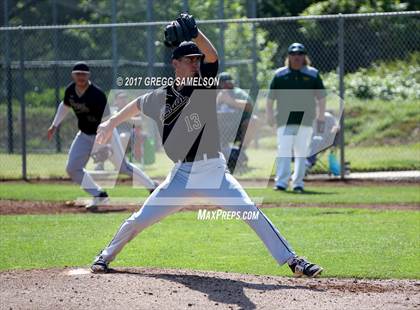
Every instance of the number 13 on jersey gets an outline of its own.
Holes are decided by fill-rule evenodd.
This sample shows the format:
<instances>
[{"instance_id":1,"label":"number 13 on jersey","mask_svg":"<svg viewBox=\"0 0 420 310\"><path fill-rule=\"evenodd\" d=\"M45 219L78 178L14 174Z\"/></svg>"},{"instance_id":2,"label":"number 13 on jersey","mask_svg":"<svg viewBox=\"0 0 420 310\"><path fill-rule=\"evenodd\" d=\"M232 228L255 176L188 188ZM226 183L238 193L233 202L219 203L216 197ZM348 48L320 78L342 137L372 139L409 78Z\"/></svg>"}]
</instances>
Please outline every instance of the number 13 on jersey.
<instances>
[{"instance_id":1,"label":"number 13 on jersey","mask_svg":"<svg viewBox=\"0 0 420 310\"><path fill-rule=\"evenodd\" d=\"M185 120L187 127L188 132L192 132L193 130L197 130L201 129L202 126L200 121L199 116L197 113L193 113L188 116L185 116Z\"/></svg>"}]
</instances>

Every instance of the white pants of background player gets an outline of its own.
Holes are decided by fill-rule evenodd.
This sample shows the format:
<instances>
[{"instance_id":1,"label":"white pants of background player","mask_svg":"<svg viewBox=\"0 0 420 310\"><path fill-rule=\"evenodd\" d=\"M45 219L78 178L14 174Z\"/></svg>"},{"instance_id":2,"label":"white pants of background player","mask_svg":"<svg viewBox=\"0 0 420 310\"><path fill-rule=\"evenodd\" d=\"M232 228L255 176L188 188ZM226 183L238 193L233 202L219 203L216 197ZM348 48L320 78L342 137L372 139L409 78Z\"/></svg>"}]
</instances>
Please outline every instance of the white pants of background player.
<instances>
[{"instance_id":1,"label":"white pants of background player","mask_svg":"<svg viewBox=\"0 0 420 310\"><path fill-rule=\"evenodd\" d=\"M300 187L304 188L304 179L306 168L305 164L306 159L309 155L310 146L313 128L308 126L299 126L295 128L297 134L288 134L285 132L286 126L280 126L277 130L277 137L278 153L277 162L276 185L287 189L291 173L291 169L290 169L292 157L294 157L294 172L292 178L292 188Z\"/></svg>"},{"instance_id":2,"label":"white pants of background player","mask_svg":"<svg viewBox=\"0 0 420 310\"><path fill-rule=\"evenodd\" d=\"M93 196L98 196L102 189L93 179L88 172L86 172L85 167L89 159L95 143L96 135L88 135L79 131L73 141L70 148L66 169L67 173L71 177L73 181L81 185L84 190ZM153 181L141 170L133 164L127 161L123 154L125 154L119 138L118 131L114 129L111 141L112 151L112 155L110 159L116 170L133 178L134 180L139 182L149 189L154 189L155 185Z\"/></svg>"},{"instance_id":3,"label":"white pants of background player","mask_svg":"<svg viewBox=\"0 0 420 310\"><path fill-rule=\"evenodd\" d=\"M221 154L219 158L205 159L191 163L177 163L167 178L147 199L140 210L125 220L108 246L100 254L107 262L111 262L129 241L142 231L165 217L178 211L184 207L193 203L193 199L204 198L208 204L218 205L228 211L241 212L259 212L257 219L247 220L247 224L254 230L279 264L284 264L295 255L292 249L267 217L255 205L241 186L227 170L225 158Z\"/></svg>"}]
</instances>

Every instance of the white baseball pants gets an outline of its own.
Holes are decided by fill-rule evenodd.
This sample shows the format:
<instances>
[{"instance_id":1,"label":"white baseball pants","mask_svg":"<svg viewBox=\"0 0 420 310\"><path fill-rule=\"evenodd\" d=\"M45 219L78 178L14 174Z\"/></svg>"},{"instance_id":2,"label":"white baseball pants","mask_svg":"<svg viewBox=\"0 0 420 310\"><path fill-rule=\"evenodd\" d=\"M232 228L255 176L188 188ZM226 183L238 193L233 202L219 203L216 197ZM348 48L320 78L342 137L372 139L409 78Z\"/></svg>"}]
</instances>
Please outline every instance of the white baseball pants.
<instances>
[{"instance_id":1,"label":"white baseball pants","mask_svg":"<svg viewBox=\"0 0 420 310\"><path fill-rule=\"evenodd\" d=\"M294 157L294 172L292 176L292 187L294 188L299 187L304 188L304 178L306 170L306 164L305 166L306 159L309 155L311 139L313 130L312 127L306 126L296 126L296 134L285 134L285 126L280 126L277 130L277 135L278 153L277 162L276 185L287 189L291 172L291 168L290 168L292 157Z\"/></svg>"},{"instance_id":2,"label":"white baseball pants","mask_svg":"<svg viewBox=\"0 0 420 310\"><path fill-rule=\"evenodd\" d=\"M133 214L125 220L108 246L102 251L101 255L107 262L111 262L127 243L142 231L165 217L178 211L184 207L193 204L196 199L206 200L208 204L217 205L227 211L244 212L254 211L259 213L258 219L245 220L249 226L253 229L279 264L285 264L295 253L276 228L262 211L258 209L241 186L231 174L227 172L225 159L221 154L219 158L205 159L191 163L184 163L178 162L166 179L147 199L139 211Z\"/></svg>"}]
</instances>

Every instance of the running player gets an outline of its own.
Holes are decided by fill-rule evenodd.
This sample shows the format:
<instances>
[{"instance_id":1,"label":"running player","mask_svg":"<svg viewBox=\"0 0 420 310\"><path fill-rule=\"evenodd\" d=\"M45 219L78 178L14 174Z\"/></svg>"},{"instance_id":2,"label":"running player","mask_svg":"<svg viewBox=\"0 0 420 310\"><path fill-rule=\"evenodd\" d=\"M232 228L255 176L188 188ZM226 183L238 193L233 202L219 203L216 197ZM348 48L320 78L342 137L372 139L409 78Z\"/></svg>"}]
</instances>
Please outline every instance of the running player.
<instances>
[{"instance_id":1,"label":"running player","mask_svg":"<svg viewBox=\"0 0 420 310\"><path fill-rule=\"evenodd\" d=\"M68 174L74 182L81 185L84 190L93 196L92 201L85 207L89 211L96 211L98 206L108 202L108 195L93 179L84 169L88 161L94 145L97 129L104 115L109 115L109 110L107 106L107 99L105 93L93 83L89 80L90 74L90 70L87 64L83 62L79 62L74 65L72 72L73 83L69 84L65 91L64 99L60 104L58 108L52 124L48 130L48 139L51 140L58 127L67 114L70 108L72 108L78 120L78 126L79 130L70 147L66 170ZM123 159L123 154L119 154L121 168L121 172L131 175L136 173L145 186L151 190L155 188L156 184L142 172L132 164ZM118 133L114 130L114 142L118 144ZM115 151L121 150L117 147Z\"/></svg>"}]
</instances>

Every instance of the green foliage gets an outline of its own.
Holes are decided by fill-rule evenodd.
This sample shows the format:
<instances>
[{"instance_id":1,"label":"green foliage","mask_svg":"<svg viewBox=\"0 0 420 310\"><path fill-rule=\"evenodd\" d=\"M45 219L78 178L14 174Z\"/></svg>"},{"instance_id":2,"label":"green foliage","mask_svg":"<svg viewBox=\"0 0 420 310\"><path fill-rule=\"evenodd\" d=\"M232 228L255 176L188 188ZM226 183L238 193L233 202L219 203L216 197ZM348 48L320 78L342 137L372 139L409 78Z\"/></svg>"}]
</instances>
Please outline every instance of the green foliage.
<instances>
[{"instance_id":1,"label":"green foliage","mask_svg":"<svg viewBox=\"0 0 420 310\"><path fill-rule=\"evenodd\" d=\"M257 17L295 16L301 14L313 14L369 12L377 12L419 9L416 0L407 0L403 1L393 0L371 1L330 0L326 1L312 0L303 0L299 1L291 0L269 0L257 2ZM57 15L57 24L96 23L109 23L112 19L111 15L112 9L111 1L100 0L96 1L84 0L79 0L68 3L61 1L56 1ZM33 1L18 0L9 2L9 25L53 24L53 1ZM137 22L146 21L147 0L126 0L124 1L116 1L117 22ZM153 20L163 21L172 19L183 10L183 0L162 0L153 2ZM217 15L220 0L206 0L204 1L189 1L189 11L201 19L214 19ZM224 1L225 17L232 18L246 16L247 6L247 0L239 1Z\"/></svg>"},{"instance_id":2,"label":"green foliage","mask_svg":"<svg viewBox=\"0 0 420 310\"><path fill-rule=\"evenodd\" d=\"M32 108L43 107L55 108L57 103L55 100L55 89L51 88L46 88L41 90L29 91L25 93L25 101L28 108ZM66 88L62 87L59 89L59 93L58 97L60 98L59 101L64 97L64 91L65 89ZM48 112L50 113L54 113L54 111L49 110Z\"/></svg>"},{"instance_id":3,"label":"green foliage","mask_svg":"<svg viewBox=\"0 0 420 310\"><path fill-rule=\"evenodd\" d=\"M228 24L225 33L225 59L247 59L252 60L253 43L253 31L252 24ZM257 80L259 85L264 85L261 87L266 87L273 75L272 68L275 66L272 60L272 56L278 48L278 44L276 42L268 40L268 33L263 29L256 27L256 43L258 60L257 65ZM240 87L245 88L250 88L253 79L252 74L252 64L247 65L236 66L227 70L232 73L239 83ZM237 38L241 38L239 43Z\"/></svg>"},{"instance_id":4,"label":"green foliage","mask_svg":"<svg viewBox=\"0 0 420 310\"><path fill-rule=\"evenodd\" d=\"M363 145L367 146L380 145L403 145L420 141L420 114L418 113L420 105L420 101L407 102L395 101L388 102L378 101L361 101L353 100L349 98L346 102L346 114L345 131L349 145Z\"/></svg>"},{"instance_id":5,"label":"green foliage","mask_svg":"<svg viewBox=\"0 0 420 310\"><path fill-rule=\"evenodd\" d=\"M266 17L289 16L295 16L301 14L303 10L304 10L310 5L317 2L317 0L302 0L298 1L294 0L284 0L280 1L276 0L265 0L263 1L259 1L258 5L258 17Z\"/></svg>"},{"instance_id":6,"label":"green foliage","mask_svg":"<svg viewBox=\"0 0 420 310\"><path fill-rule=\"evenodd\" d=\"M389 62L378 62L367 68L363 68L356 72L345 74L345 128L346 142L349 146L398 145L417 143L420 139L420 116L418 112L420 107L420 53L415 53L406 59ZM337 75L334 71L323 75L327 88L338 94Z\"/></svg>"},{"instance_id":7,"label":"green foliage","mask_svg":"<svg viewBox=\"0 0 420 310\"><path fill-rule=\"evenodd\" d=\"M362 68L356 72L345 75L345 89L347 98L368 99L378 99L386 101L397 100L420 100L420 53L414 53L406 59L389 62L379 62L373 63L371 67L367 68ZM334 71L323 75L324 81L328 88L338 93L337 75Z\"/></svg>"},{"instance_id":8,"label":"green foliage","mask_svg":"<svg viewBox=\"0 0 420 310\"><path fill-rule=\"evenodd\" d=\"M408 2L402 2L398 0L386 0L376 1L364 0L360 1L344 0L328 0L324 1L319 1L309 6L303 11L302 15L320 15L327 14L350 13L370 13L377 12L398 11L402 11L406 10L408 6Z\"/></svg>"},{"instance_id":9,"label":"green foliage","mask_svg":"<svg viewBox=\"0 0 420 310\"><path fill-rule=\"evenodd\" d=\"M383 17L346 18L343 22L345 59L346 71L350 72L358 70L380 60L390 60L401 59L418 50L418 43L420 39L420 33L412 30L420 28L419 20L414 16L406 16ZM299 20L301 27L295 37L299 37L299 33L303 35L302 41L310 47L309 54L314 56L314 60L318 68L325 72L337 67L338 20ZM405 11L410 4L396 0L372 1L328 0L315 3L308 7L301 15L310 15L360 13L366 13L396 11ZM327 51L335 51L331 54Z\"/></svg>"},{"instance_id":10,"label":"green foliage","mask_svg":"<svg viewBox=\"0 0 420 310\"><path fill-rule=\"evenodd\" d=\"M49 95L52 91L51 89L41 93L41 97L39 99L36 93L28 93L26 104L26 126L27 148L28 152L35 150L39 152L47 150L53 151L55 146L55 141L48 141L46 136L47 130L51 124L56 111L54 97ZM63 123L60 126L60 133L63 150L67 150L77 130L77 122L73 112L70 112ZM5 104L0 104L0 138L0 148L3 152L7 142L7 116ZM13 108L14 137L15 143L15 148L20 151L20 106L18 102L14 101ZM10 166L9 168L20 170L16 167ZM8 170L5 166L1 168ZM48 160L45 164L48 165Z\"/></svg>"}]
</instances>

